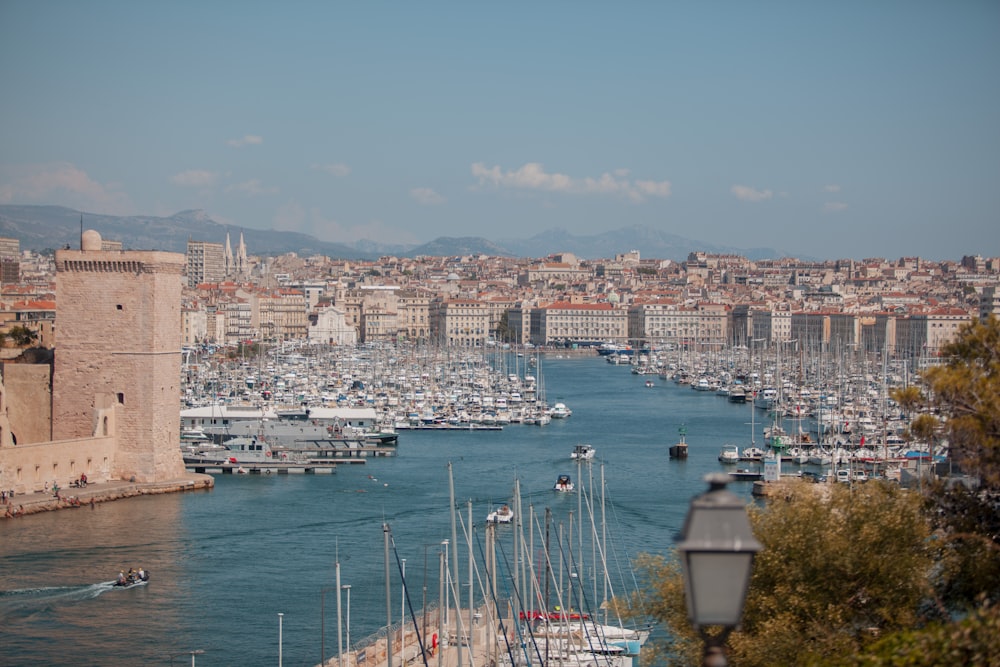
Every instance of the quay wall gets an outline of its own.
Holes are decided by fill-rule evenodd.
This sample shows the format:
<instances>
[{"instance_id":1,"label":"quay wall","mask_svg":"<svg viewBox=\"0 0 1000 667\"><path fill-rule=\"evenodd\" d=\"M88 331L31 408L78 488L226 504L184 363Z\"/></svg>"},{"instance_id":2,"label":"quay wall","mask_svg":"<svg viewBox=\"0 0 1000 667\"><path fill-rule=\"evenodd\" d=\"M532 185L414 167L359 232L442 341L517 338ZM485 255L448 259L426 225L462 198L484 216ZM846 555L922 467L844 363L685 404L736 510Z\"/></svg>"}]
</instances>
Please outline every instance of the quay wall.
<instances>
[{"instance_id":1,"label":"quay wall","mask_svg":"<svg viewBox=\"0 0 1000 667\"><path fill-rule=\"evenodd\" d=\"M117 440L114 436L97 436L92 437L4 447L0 448L0 490L15 490L15 496L40 492L57 484L60 488L68 489L73 481L79 479L81 474L86 474L89 481L94 483L107 482L113 469Z\"/></svg>"}]
</instances>

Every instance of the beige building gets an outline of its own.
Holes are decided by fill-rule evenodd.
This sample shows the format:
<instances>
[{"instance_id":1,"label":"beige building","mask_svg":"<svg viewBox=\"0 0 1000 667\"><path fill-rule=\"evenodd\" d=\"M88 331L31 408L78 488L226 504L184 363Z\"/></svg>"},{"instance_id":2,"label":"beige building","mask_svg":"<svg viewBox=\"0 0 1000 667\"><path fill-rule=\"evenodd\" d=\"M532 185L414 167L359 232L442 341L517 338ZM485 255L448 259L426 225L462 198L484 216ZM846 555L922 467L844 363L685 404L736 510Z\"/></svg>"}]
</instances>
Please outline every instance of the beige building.
<instances>
[{"instance_id":1,"label":"beige building","mask_svg":"<svg viewBox=\"0 0 1000 667\"><path fill-rule=\"evenodd\" d=\"M430 303L430 336L432 340L442 345L465 347L476 347L485 345L491 334L490 323L490 304L473 300L455 299L439 299Z\"/></svg>"},{"instance_id":2,"label":"beige building","mask_svg":"<svg viewBox=\"0 0 1000 667\"><path fill-rule=\"evenodd\" d=\"M624 342L628 340L628 314L625 309L610 303L573 303L559 301L534 309L531 316L531 329L530 342L536 345L555 345L579 343L590 344L608 341Z\"/></svg>"},{"instance_id":3,"label":"beige building","mask_svg":"<svg viewBox=\"0 0 1000 667\"><path fill-rule=\"evenodd\" d=\"M398 294L397 311L398 315L397 319L400 336L411 341L427 341L430 336L430 304L433 296L428 292L423 290L401 290Z\"/></svg>"},{"instance_id":4,"label":"beige building","mask_svg":"<svg viewBox=\"0 0 1000 667\"><path fill-rule=\"evenodd\" d=\"M252 298L251 307L256 313L255 328L260 331L260 336L266 340L284 340L303 339L307 338L308 313L304 295L300 290L278 289L257 294Z\"/></svg>"},{"instance_id":5,"label":"beige building","mask_svg":"<svg viewBox=\"0 0 1000 667\"><path fill-rule=\"evenodd\" d=\"M648 342L652 344L663 344L704 348L722 345L729 340L731 327L728 308L724 305L707 303L687 306L668 300L651 301L634 304L629 308L629 336L632 340Z\"/></svg>"},{"instance_id":6,"label":"beige building","mask_svg":"<svg viewBox=\"0 0 1000 667\"><path fill-rule=\"evenodd\" d=\"M908 317L896 318L896 348L897 356L922 359L938 357L944 344L953 340L961 326L971 321L970 313L958 308L941 308L927 311L911 313Z\"/></svg>"}]
</instances>

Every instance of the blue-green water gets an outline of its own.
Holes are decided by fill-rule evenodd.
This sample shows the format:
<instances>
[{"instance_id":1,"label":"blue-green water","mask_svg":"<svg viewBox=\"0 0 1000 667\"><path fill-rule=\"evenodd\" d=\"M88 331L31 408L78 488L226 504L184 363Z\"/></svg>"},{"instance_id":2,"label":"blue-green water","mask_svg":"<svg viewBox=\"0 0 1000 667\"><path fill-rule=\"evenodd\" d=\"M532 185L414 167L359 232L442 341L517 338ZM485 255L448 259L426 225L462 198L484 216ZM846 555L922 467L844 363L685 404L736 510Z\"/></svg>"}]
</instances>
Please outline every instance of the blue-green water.
<instances>
[{"instance_id":1,"label":"blue-green water","mask_svg":"<svg viewBox=\"0 0 1000 667\"><path fill-rule=\"evenodd\" d=\"M496 432L402 431L398 457L339 467L335 476L219 476L213 491L146 497L0 522L0 665L169 665L171 655L198 649L197 665L277 665L280 611L284 666L317 665L321 654L321 590L335 585L335 563L339 558L342 584L351 584L351 640L356 641L385 625L383 522L390 526L399 557L407 559L407 582L415 609L421 606L425 584L429 601L436 600L439 544L451 536L447 463L452 462L456 495L464 518L466 501L472 499L474 521L480 526L490 508L509 501L515 477L520 480L523 502L539 513L550 507L558 521L577 508L577 498L550 490L559 473L578 474L569 454L578 442L596 446L595 479L604 463L609 528L625 538L617 557L667 552L680 528L691 497L706 489L702 476L721 469L716 457L723 442L748 443L751 407L606 364L601 358L544 360L548 403L566 402L574 416L542 427L513 425ZM121 567L147 567L152 581L144 587L117 591L108 585ZM324 599L326 657L336 654L336 593ZM685 463L668 459L667 451L683 423L687 428L690 457ZM398 574L395 581L393 619L399 618ZM749 496L749 483L733 483L732 490ZM191 660L186 653L173 658L177 665Z\"/></svg>"}]
</instances>

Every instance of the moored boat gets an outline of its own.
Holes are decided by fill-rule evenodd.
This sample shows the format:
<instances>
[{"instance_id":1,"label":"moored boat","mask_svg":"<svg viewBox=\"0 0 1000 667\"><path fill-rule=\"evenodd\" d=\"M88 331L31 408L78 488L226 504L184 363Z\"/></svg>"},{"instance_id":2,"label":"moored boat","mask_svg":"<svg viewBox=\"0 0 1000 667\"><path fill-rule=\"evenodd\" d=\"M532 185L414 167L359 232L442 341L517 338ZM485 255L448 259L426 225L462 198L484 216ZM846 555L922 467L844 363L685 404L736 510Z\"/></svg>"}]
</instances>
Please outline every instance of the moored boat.
<instances>
[{"instance_id":1,"label":"moored boat","mask_svg":"<svg viewBox=\"0 0 1000 667\"><path fill-rule=\"evenodd\" d=\"M549 412L549 416L554 419L568 418L573 413L564 403L558 402L553 405L553 406Z\"/></svg>"},{"instance_id":2,"label":"moored boat","mask_svg":"<svg viewBox=\"0 0 1000 667\"><path fill-rule=\"evenodd\" d=\"M575 446L574 450L570 454L571 459L580 460L592 460L596 454L596 449L592 446L588 444L580 444Z\"/></svg>"},{"instance_id":3,"label":"moored boat","mask_svg":"<svg viewBox=\"0 0 1000 667\"><path fill-rule=\"evenodd\" d=\"M723 446L718 456L719 461L725 464L734 464L738 462L740 458L739 455L739 450L736 445L728 444Z\"/></svg>"}]
</instances>

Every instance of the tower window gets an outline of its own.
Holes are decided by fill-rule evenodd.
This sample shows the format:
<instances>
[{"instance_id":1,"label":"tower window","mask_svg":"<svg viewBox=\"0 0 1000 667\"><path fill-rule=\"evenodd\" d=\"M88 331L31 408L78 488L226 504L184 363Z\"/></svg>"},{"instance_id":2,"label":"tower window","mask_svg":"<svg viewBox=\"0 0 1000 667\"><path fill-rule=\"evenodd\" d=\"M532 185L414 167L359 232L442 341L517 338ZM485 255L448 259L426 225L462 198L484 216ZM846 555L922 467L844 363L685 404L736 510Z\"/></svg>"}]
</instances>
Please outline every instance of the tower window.
<instances>
[{"instance_id":1,"label":"tower window","mask_svg":"<svg viewBox=\"0 0 1000 667\"><path fill-rule=\"evenodd\" d=\"M120 311L123 310L123 305L121 304L117 304L116 307L116 309Z\"/></svg>"},{"instance_id":2,"label":"tower window","mask_svg":"<svg viewBox=\"0 0 1000 667\"><path fill-rule=\"evenodd\" d=\"M117 394L117 400L119 404L124 404L124 393L120 392L118 393Z\"/></svg>"}]
</instances>

